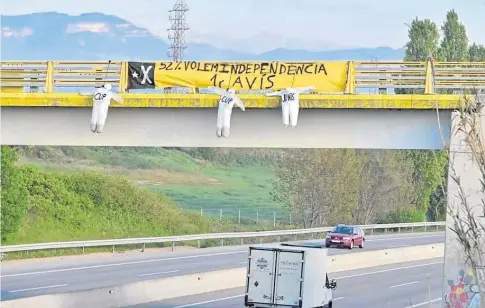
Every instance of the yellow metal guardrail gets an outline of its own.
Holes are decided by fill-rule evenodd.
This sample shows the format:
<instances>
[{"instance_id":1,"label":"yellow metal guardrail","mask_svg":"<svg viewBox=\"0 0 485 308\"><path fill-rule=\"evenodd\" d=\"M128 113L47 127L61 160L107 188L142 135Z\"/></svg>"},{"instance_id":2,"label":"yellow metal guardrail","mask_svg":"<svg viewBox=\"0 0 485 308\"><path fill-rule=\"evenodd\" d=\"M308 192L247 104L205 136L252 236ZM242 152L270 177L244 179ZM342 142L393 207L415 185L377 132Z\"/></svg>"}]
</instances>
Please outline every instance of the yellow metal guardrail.
<instances>
[{"instance_id":1,"label":"yellow metal guardrail","mask_svg":"<svg viewBox=\"0 0 485 308\"><path fill-rule=\"evenodd\" d=\"M431 63L431 61L421 62L356 62L350 61L346 89L346 93L356 93L356 89L375 88L388 89L392 88L413 89L425 89L425 94L435 93L437 89L485 89L485 62L441 62ZM127 86L127 62L111 62L108 69L108 61L30 61L20 62L1 62L0 72L2 89L9 93L8 88L23 88L23 92L37 92L50 93L57 92L63 88L91 88L108 82L114 85L121 93L126 92Z\"/></svg>"},{"instance_id":2,"label":"yellow metal guardrail","mask_svg":"<svg viewBox=\"0 0 485 308\"><path fill-rule=\"evenodd\" d=\"M108 69L108 62L98 62L48 61L43 61L27 62L1 62L0 74L0 78L2 90L10 88L22 88L24 92L37 92L52 93L61 88L72 87L90 88L102 85L107 82L124 89L125 80L125 64L122 62L111 62Z\"/></svg>"},{"instance_id":3,"label":"yellow metal guardrail","mask_svg":"<svg viewBox=\"0 0 485 308\"><path fill-rule=\"evenodd\" d=\"M356 108L429 109L438 108L449 109L456 108L465 98L459 92L454 95L438 94L443 89L463 91L472 89L485 90L485 62L434 62L430 61L420 62L381 62L349 61L345 93L304 95L301 99L301 108ZM78 94L110 82L116 91L121 93L124 100L122 107L213 107L217 105L218 97L214 95L200 94L140 93L127 93L128 81L128 62L88 61L12 61L1 62L0 73L2 106L91 106L91 97ZM245 104L248 108L271 108L279 105L279 99L253 94L242 94ZM389 93L390 89L413 89L423 94L410 95L406 94L397 95ZM366 93L366 89L375 89L377 94Z\"/></svg>"}]
</instances>

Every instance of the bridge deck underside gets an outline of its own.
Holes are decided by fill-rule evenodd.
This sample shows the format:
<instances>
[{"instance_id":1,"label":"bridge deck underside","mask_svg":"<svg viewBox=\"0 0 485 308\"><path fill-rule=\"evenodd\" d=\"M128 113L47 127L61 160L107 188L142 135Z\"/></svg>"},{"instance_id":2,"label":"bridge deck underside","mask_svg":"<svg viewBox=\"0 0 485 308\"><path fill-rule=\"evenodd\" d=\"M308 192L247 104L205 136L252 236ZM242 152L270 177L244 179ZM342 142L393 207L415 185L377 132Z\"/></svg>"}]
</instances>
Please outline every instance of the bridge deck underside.
<instances>
[{"instance_id":1,"label":"bridge deck underside","mask_svg":"<svg viewBox=\"0 0 485 308\"><path fill-rule=\"evenodd\" d=\"M301 109L297 128L285 128L281 123L281 109L248 109L244 112L234 108L231 124L231 132L229 138L216 138L216 125L217 110L210 108L110 108L104 132L100 134L93 134L89 129L91 108L13 107L3 107L1 111L1 130L2 144L17 145L130 146L191 147L255 147L278 148L345 148L390 149L444 149L443 139L447 142L450 138L451 110L443 110L439 112L432 110L377 110Z\"/></svg>"}]
</instances>

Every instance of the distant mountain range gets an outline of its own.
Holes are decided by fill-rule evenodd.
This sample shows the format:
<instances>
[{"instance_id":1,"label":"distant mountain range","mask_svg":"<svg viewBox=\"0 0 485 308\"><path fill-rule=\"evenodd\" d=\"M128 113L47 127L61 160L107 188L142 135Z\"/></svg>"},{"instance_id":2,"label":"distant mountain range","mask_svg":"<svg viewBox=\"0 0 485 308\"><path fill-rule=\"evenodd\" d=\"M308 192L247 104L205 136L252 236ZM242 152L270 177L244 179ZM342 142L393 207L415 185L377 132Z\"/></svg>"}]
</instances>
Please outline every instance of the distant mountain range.
<instances>
[{"instance_id":1,"label":"distant mountain range","mask_svg":"<svg viewBox=\"0 0 485 308\"><path fill-rule=\"evenodd\" d=\"M73 16L54 12L44 12L25 15L11 16L2 15L2 34L1 54L2 60L98 60L167 60L167 52L168 43L161 38L152 34L146 29L138 27L127 21L115 16L98 13L88 13L77 16ZM219 60L223 61L238 60L368 60L375 58L382 60L399 60L403 58L404 50L387 47L365 48L325 51L318 52L302 50L277 49L259 54L254 54L225 49L217 48L209 44L193 43L188 45L185 59L190 60Z\"/></svg>"}]
</instances>

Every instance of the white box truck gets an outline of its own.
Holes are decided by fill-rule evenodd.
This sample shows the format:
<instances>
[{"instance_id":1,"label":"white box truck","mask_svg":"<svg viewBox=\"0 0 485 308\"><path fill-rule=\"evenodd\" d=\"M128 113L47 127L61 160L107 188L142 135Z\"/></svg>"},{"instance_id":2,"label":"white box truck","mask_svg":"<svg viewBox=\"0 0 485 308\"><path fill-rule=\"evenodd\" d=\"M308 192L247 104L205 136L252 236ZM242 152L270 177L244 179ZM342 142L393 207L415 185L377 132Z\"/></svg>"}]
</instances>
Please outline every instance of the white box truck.
<instances>
[{"instance_id":1,"label":"white box truck","mask_svg":"<svg viewBox=\"0 0 485 308\"><path fill-rule=\"evenodd\" d=\"M280 244L264 244L249 246L249 258L247 266L247 272L245 302L246 307L262 308L271 307L332 308L332 290L336 288L335 280L329 281L327 273L327 249L301 246L288 246Z\"/></svg>"}]
</instances>

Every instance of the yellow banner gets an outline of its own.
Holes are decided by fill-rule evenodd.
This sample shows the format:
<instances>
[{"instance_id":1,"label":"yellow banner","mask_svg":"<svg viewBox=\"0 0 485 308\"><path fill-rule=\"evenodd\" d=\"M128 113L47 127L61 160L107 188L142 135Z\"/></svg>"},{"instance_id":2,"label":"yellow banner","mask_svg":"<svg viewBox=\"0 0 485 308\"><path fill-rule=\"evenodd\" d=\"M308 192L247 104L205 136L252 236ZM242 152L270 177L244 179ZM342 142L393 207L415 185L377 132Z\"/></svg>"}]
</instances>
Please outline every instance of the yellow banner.
<instances>
[{"instance_id":1,"label":"yellow banner","mask_svg":"<svg viewBox=\"0 0 485 308\"><path fill-rule=\"evenodd\" d=\"M185 61L181 62L155 62L154 79L156 88L178 87L197 88L206 88L210 86L240 90L277 90L289 87L301 87L314 86L318 92L345 92L348 66L348 62L198 62Z\"/></svg>"}]
</instances>

